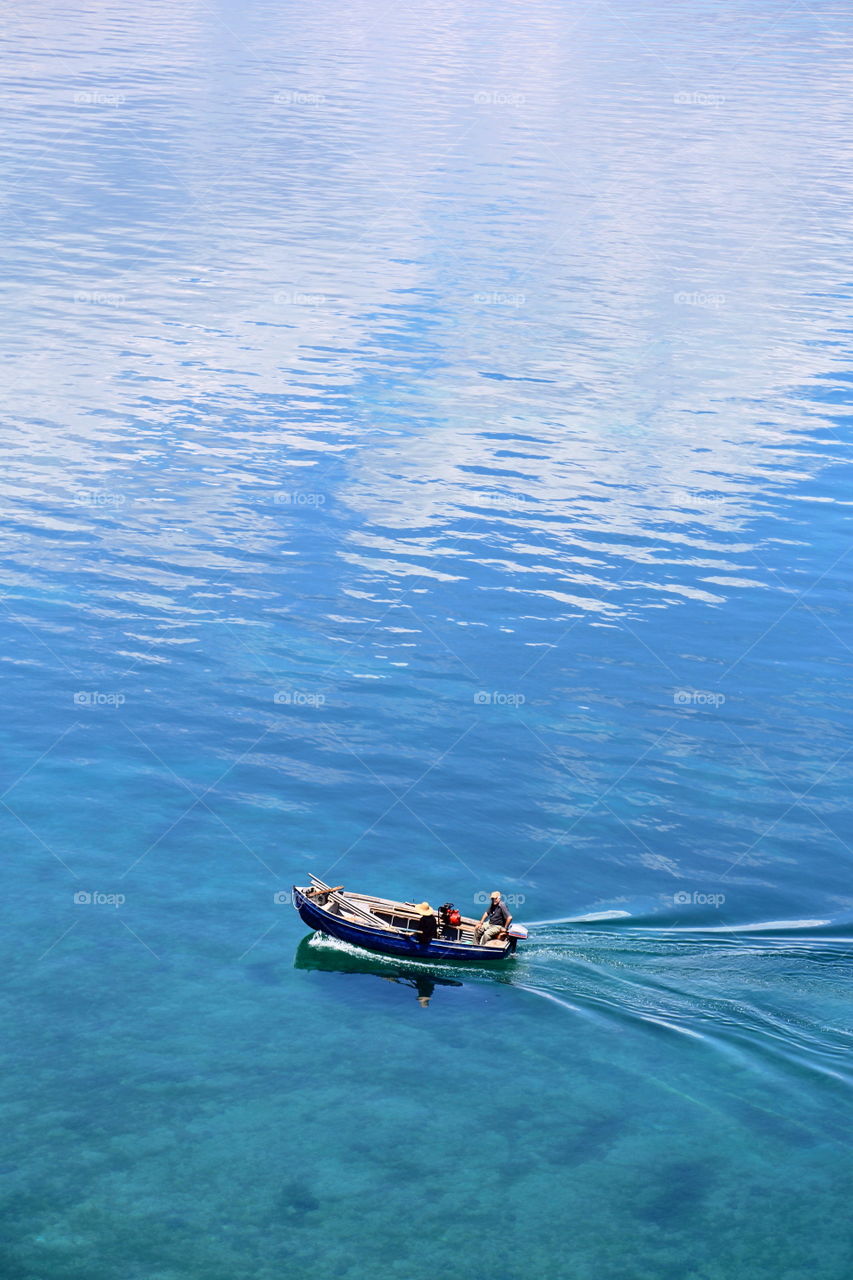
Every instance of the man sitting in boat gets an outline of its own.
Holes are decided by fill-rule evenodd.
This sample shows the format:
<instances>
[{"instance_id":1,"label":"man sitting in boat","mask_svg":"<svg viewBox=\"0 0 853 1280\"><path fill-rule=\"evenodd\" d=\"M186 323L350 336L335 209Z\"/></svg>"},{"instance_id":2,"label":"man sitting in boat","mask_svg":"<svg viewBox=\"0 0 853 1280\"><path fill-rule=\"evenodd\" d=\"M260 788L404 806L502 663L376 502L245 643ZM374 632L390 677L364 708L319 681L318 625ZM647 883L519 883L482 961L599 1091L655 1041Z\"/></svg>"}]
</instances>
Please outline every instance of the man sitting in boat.
<instances>
[{"instance_id":1,"label":"man sitting in boat","mask_svg":"<svg viewBox=\"0 0 853 1280\"><path fill-rule=\"evenodd\" d=\"M438 923L434 910L428 902L422 902L415 907L420 915L420 919L417 930L411 936L417 939L420 945L427 946L435 939L438 929Z\"/></svg>"},{"instance_id":2,"label":"man sitting in boat","mask_svg":"<svg viewBox=\"0 0 853 1280\"><path fill-rule=\"evenodd\" d=\"M490 901L480 920L475 927L474 935L476 944L484 945L496 938L505 937L512 918L502 900L500 891L492 891L490 895Z\"/></svg>"}]
</instances>

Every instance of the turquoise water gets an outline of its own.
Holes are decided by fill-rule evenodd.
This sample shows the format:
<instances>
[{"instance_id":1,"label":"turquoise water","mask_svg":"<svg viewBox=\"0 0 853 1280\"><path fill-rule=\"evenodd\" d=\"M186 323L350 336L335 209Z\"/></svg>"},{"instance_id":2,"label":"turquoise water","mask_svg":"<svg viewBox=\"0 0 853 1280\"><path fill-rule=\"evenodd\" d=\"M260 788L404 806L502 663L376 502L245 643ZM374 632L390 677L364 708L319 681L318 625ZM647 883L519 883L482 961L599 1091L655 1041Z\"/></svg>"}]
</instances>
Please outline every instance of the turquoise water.
<instances>
[{"instance_id":1,"label":"turquoise water","mask_svg":"<svg viewBox=\"0 0 853 1280\"><path fill-rule=\"evenodd\" d=\"M850 1244L851 712L849 121L853 18L836 4L507 3L118 5L46 3L7 15L4 37L4 463L0 509L5 991L0 1261L10 1280L238 1280L503 1276L508 1280L849 1280ZM397 964L307 934L286 899L310 871L352 888L480 910L481 894L501 887L532 938L499 973Z\"/></svg>"}]
</instances>

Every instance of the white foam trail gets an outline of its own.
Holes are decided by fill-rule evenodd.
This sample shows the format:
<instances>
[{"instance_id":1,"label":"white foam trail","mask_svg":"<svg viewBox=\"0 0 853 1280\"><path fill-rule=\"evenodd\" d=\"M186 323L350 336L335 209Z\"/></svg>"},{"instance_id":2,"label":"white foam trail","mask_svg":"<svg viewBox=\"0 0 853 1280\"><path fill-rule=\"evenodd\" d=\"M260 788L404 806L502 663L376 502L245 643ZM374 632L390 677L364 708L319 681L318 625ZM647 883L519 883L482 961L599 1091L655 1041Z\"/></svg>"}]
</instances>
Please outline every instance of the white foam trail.
<instances>
[{"instance_id":1,"label":"white foam trail","mask_svg":"<svg viewBox=\"0 0 853 1280\"><path fill-rule=\"evenodd\" d=\"M784 920L746 924L711 926L699 926L696 931L701 932L751 932L771 930L791 930L829 926L831 922L827 920L814 919L788 921Z\"/></svg>"},{"instance_id":2,"label":"white foam trail","mask_svg":"<svg viewBox=\"0 0 853 1280\"><path fill-rule=\"evenodd\" d=\"M833 921L815 918L798 920L782 920L724 925L697 924L693 925L669 924L665 923L655 924L653 920L646 920L638 927L645 932L666 933L691 933L702 934L715 932L724 933L744 933L776 930L789 931L827 927L832 927ZM630 912L614 910L600 913L593 913L576 917L564 917L527 922L529 928L553 925L604 922L610 920L634 918Z\"/></svg>"},{"instance_id":3,"label":"white foam trail","mask_svg":"<svg viewBox=\"0 0 853 1280\"><path fill-rule=\"evenodd\" d=\"M518 983L513 983L517 988L542 997L573 1012L585 1014L587 1011L580 1007L572 1004L557 996L552 993L533 987Z\"/></svg>"},{"instance_id":4,"label":"white foam trail","mask_svg":"<svg viewBox=\"0 0 853 1280\"><path fill-rule=\"evenodd\" d=\"M701 1041L705 1039L702 1034L676 1023L635 1010L633 1015L643 1021L657 1025L663 1028L689 1037ZM516 987L555 1003L573 1012L589 1016L590 1010L574 1005L550 992L537 988L518 983L513 983Z\"/></svg>"},{"instance_id":5,"label":"white foam trail","mask_svg":"<svg viewBox=\"0 0 853 1280\"><path fill-rule=\"evenodd\" d=\"M410 958L402 955L391 955L375 952L318 932L307 941L310 947L322 950L327 950L394 967L403 966L417 969L430 973L456 972L452 965L421 961L415 957ZM480 973L483 971L473 969L468 972Z\"/></svg>"},{"instance_id":6,"label":"white foam trail","mask_svg":"<svg viewBox=\"0 0 853 1280\"><path fill-rule=\"evenodd\" d=\"M313 935L308 941L308 945L313 948L325 950L330 950L356 956L372 956L373 953L344 941L318 932Z\"/></svg>"},{"instance_id":7,"label":"white foam trail","mask_svg":"<svg viewBox=\"0 0 853 1280\"><path fill-rule=\"evenodd\" d=\"M577 917L566 917L528 922L528 927L568 923L583 923L628 918L632 917L630 912L618 910L612 910L599 913L593 913Z\"/></svg>"},{"instance_id":8,"label":"white foam trail","mask_svg":"<svg viewBox=\"0 0 853 1280\"><path fill-rule=\"evenodd\" d=\"M639 1013L635 1016L639 1017L644 1021L658 1025L664 1028L687 1036L701 1041L705 1040L705 1036L691 1029L676 1023L665 1020L646 1013Z\"/></svg>"}]
</instances>

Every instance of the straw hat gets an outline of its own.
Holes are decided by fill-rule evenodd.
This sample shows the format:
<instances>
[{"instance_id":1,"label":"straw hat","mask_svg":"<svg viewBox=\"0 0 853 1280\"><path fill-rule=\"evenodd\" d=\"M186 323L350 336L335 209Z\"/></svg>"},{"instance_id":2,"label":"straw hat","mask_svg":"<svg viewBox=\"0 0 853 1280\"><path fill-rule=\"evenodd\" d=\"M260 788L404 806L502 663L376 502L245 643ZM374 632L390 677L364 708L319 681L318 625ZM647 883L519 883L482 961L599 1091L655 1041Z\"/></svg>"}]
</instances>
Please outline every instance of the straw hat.
<instances>
[{"instance_id":1,"label":"straw hat","mask_svg":"<svg viewBox=\"0 0 853 1280\"><path fill-rule=\"evenodd\" d=\"M420 914L424 915L428 914L432 914L434 910L428 902L425 901L416 905L416 908Z\"/></svg>"}]
</instances>

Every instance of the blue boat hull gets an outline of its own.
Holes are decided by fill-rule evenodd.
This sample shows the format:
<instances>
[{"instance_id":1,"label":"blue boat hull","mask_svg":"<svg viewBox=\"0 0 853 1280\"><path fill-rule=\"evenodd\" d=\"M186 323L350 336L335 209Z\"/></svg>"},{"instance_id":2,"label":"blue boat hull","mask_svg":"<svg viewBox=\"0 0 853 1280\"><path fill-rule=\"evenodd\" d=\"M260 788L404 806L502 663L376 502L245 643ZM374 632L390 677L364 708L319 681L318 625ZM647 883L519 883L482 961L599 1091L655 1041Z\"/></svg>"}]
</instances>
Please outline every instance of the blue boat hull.
<instances>
[{"instance_id":1,"label":"blue boat hull","mask_svg":"<svg viewBox=\"0 0 853 1280\"><path fill-rule=\"evenodd\" d=\"M503 948L483 947L437 939L425 946L403 932L371 927L335 916L320 907L294 886L293 891L293 902L302 920L311 928L362 948L382 954L420 960L434 960L457 963L476 963L501 961L514 954L510 943Z\"/></svg>"}]
</instances>

